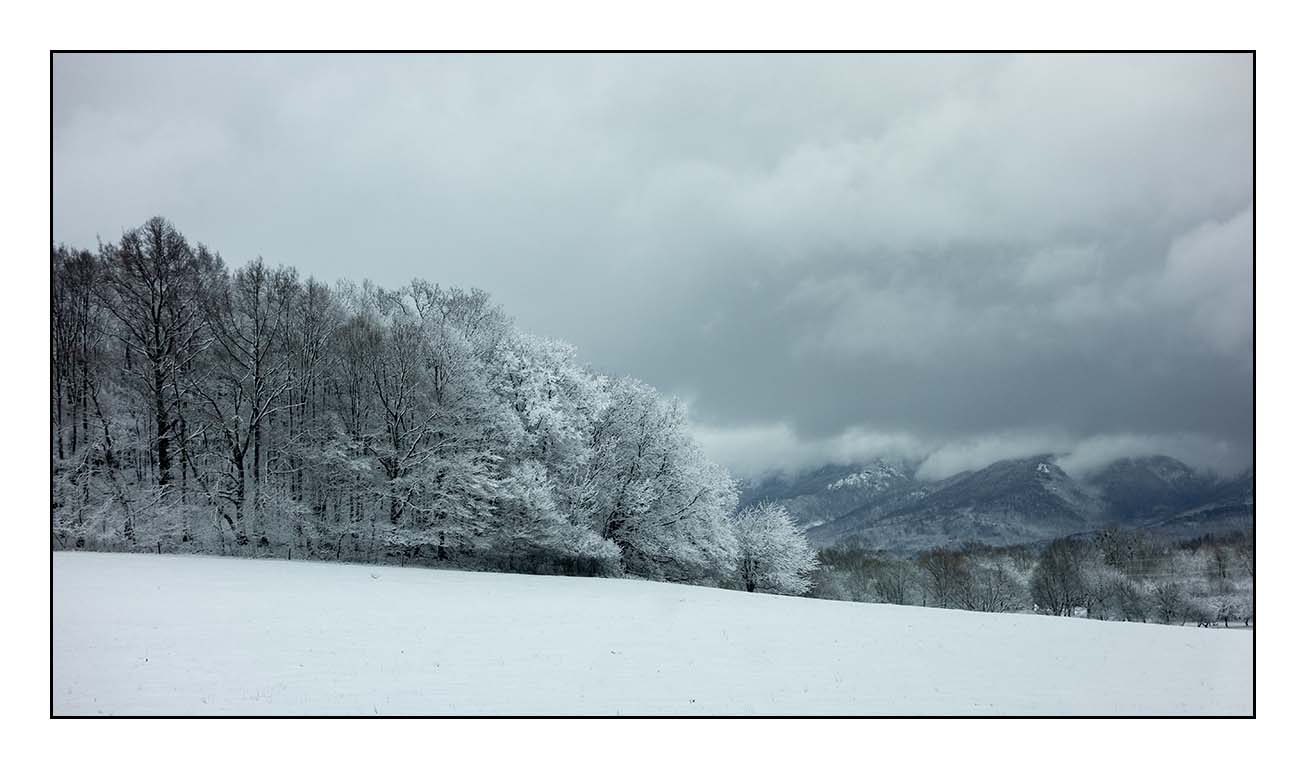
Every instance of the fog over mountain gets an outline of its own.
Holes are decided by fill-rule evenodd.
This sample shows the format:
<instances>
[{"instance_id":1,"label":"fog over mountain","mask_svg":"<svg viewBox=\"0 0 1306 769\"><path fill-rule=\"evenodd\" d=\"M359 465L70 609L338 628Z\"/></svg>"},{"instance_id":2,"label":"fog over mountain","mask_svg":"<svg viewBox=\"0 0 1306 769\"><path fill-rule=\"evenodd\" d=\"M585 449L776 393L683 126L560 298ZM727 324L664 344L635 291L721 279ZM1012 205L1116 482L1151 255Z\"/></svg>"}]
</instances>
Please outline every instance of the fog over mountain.
<instances>
[{"instance_id":1,"label":"fog over mountain","mask_svg":"<svg viewBox=\"0 0 1306 769\"><path fill-rule=\"evenodd\" d=\"M1235 476L1252 461L1252 59L1246 55L784 56L281 56L149 58L60 55L54 65L54 239L87 247L160 214L193 239L216 246L233 267L260 256L325 280L368 277L394 287L413 277L488 290L526 329L570 341L601 370L632 375L684 398L707 452L738 475L899 457L926 483L1006 460L1053 454L1068 477L1085 477L1121 457L1169 455L1195 468Z\"/></svg>"}]
</instances>

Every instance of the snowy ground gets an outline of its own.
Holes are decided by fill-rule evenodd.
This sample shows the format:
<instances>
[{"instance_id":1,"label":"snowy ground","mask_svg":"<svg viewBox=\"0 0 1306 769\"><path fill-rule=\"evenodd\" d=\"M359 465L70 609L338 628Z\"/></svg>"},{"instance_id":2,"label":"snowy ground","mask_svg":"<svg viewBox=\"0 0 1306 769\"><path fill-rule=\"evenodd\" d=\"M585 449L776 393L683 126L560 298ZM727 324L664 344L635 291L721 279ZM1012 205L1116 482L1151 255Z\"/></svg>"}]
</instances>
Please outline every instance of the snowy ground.
<instances>
[{"instance_id":1,"label":"snowy ground","mask_svg":"<svg viewBox=\"0 0 1306 769\"><path fill-rule=\"evenodd\" d=\"M522 576L389 567L174 556L58 553L54 554L54 714L1250 714L1252 701L1252 633L833 602L634 581Z\"/></svg>"}]
</instances>

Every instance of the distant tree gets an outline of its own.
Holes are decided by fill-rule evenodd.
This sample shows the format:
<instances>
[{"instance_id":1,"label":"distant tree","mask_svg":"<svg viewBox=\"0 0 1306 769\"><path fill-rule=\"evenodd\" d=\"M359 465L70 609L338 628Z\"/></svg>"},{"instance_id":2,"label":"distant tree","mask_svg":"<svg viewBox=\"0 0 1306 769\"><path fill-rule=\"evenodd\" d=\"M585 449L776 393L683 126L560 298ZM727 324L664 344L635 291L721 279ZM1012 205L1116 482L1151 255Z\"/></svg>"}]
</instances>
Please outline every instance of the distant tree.
<instances>
[{"instance_id":1,"label":"distant tree","mask_svg":"<svg viewBox=\"0 0 1306 769\"><path fill-rule=\"evenodd\" d=\"M1231 557L1227 549L1219 544L1214 544L1210 549L1210 578L1213 580L1226 580L1230 575Z\"/></svg>"},{"instance_id":2,"label":"distant tree","mask_svg":"<svg viewBox=\"0 0 1306 769\"><path fill-rule=\"evenodd\" d=\"M1146 623L1149 613L1150 605L1147 594L1133 581L1127 578L1119 577L1111 583L1110 590L1107 597L1107 611L1113 616L1127 622L1141 621Z\"/></svg>"},{"instance_id":3,"label":"distant tree","mask_svg":"<svg viewBox=\"0 0 1306 769\"><path fill-rule=\"evenodd\" d=\"M973 611L996 612L1009 612L1025 608L1025 591L1017 580L1002 568L991 566L979 566L971 568L961 598L962 607Z\"/></svg>"},{"instance_id":4,"label":"distant tree","mask_svg":"<svg viewBox=\"0 0 1306 769\"><path fill-rule=\"evenodd\" d=\"M1214 600L1211 614L1214 620L1223 623L1224 627L1228 628L1230 620L1239 618L1239 608L1237 600L1231 596L1220 596Z\"/></svg>"},{"instance_id":5,"label":"distant tree","mask_svg":"<svg viewBox=\"0 0 1306 769\"><path fill-rule=\"evenodd\" d=\"M1037 554L1031 547L1025 546L1014 546L1007 551L1012 566L1018 571L1023 573L1031 570L1037 560Z\"/></svg>"},{"instance_id":6,"label":"distant tree","mask_svg":"<svg viewBox=\"0 0 1306 769\"><path fill-rule=\"evenodd\" d=\"M783 506L774 502L765 502L745 509L736 514L732 521L739 552L738 568L743 587L749 592L761 591L798 595L806 592L811 586L810 575L818 566L816 555Z\"/></svg>"},{"instance_id":7,"label":"distant tree","mask_svg":"<svg viewBox=\"0 0 1306 769\"><path fill-rule=\"evenodd\" d=\"M1244 537L1235 547L1235 559L1240 569L1249 577L1254 577L1254 572L1255 556L1253 544L1251 537Z\"/></svg>"},{"instance_id":8,"label":"distant tree","mask_svg":"<svg viewBox=\"0 0 1306 769\"><path fill-rule=\"evenodd\" d=\"M1120 570L1106 563L1101 552L1090 546L1082 554L1079 568L1082 581L1082 601L1088 618L1108 619L1111 615L1113 594L1117 585L1122 579L1126 579Z\"/></svg>"},{"instance_id":9,"label":"distant tree","mask_svg":"<svg viewBox=\"0 0 1306 769\"><path fill-rule=\"evenodd\" d=\"M1126 530L1114 525L1097 532L1093 539L1094 548L1099 552L1104 563L1133 578L1137 578L1153 569L1162 556L1162 547L1145 533L1132 529Z\"/></svg>"},{"instance_id":10,"label":"distant tree","mask_svg":"<svg viewBox=\"0 0 1306 769\"><path fill-rule=\"evenodd\" d=\"M969 589L970 574L967 568L966 557L962 552L943 548L934 548L919 555L916 561L925 579L925 594L934 606L945 608L961 607L964 603L966 594Z\"/></svg>"},{"instance_id":11,"label":"distant tree","mask_svg":"<svg viewBox=\"0 0 1306 769\"><path fill-rule=\"evenodd\" d=\"M1086 548L1083 543L1069 538L1053 540L1042 552L1031 576L1031 596L1040 612L1058 615L1072 616L1075 608L1086 605L1087 586L1083 569L1086 558Z\"/></svg>"},{"instance_id":12,"label":"distant tree","mask_svg":"<svg viewBox=\"0 0 1306 769\"><path fill-rule=\"evenodd\" d=\"M848 546L823 549L818 553L819 567L813 578L812 595L828 599L863 602L882 600L876 587L876 580L881 568L887 562L860 548Z\"/></svg>"},{"instance_id":13,"label":"distant tree","mask_svg":"<svg viewBox=\"0 0 1306 769\"><path fill-rule=\"evenodd\" d=\"M1167 581L1153 586L1152 591L1153 602L1158 620L1165 624L1170 624L1176 621L1184 621L1187 616L1187 600L1182 588L1177 582Z\"/></svg>"},{"instance_id":14,"label":"distant tree","mask_svg":"<svg viewBox=\"0 0 1306 769\"><path fill-rule=\"evenodd\" d=\"M884 602L904 606L910 602L911 587L916 580L915 568L910 562L893 559L887 559L880 562L873 572L871 580L877 595Z\"/></svg>"}]
</instances>

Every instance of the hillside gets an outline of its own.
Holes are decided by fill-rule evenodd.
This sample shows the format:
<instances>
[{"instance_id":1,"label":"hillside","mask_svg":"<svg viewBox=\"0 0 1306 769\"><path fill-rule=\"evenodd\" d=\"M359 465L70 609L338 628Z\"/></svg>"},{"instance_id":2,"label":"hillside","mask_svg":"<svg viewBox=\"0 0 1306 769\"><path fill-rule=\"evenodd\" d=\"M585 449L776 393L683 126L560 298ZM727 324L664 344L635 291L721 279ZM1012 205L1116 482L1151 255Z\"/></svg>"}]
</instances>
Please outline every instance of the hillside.
<instances>
[{"instance_id":1,"label":"hillside","mask_svg":"<svg viewBox=\"0 0 1306 769\"><path fill-rule=\"evenodd\" d=\"M870 546L891 549L916 549L974 541L997 543L1035 540L1090 527L1089 520L1096 510L1094 498L1080 489L1048 456L1000 462L976 472L962 474L937 485L928 494L888 511L867 507L853 511L832 524L809 532L813 541L827 545L840 535L854 534L858 540Z\"/></svg>"},{"instance_id":2,"label":"hillside","mask_svg":"<svg viewBox=\"0 0 1306 769\"><path fill-rule=\"evenodd\" d=\"M774 475L754 480L746 480L741 486L739 506L744 507L759 502L771 500L782 501L800 528L809 529L836 520L857 508L891 509L926 494L930 486L914 479L915 467L908 463L881 460L862 465L829 465L790 475Z\"/></svg>"},{"instance_id":3,"label":"hillside","mask_svg":"<svg viewBox=\"0 0 1306 769\"><path fill-rule=\"evenodd\" d=\"M624 714L1248 714L1252 706L1252 634L1245 632L820 601L639 581L508 575L311 562L60 552L54 554L53 711L56 715L97 714Z\"/></svg>"},{"instance_id":4,"label":"hillside","mask_svg":"<svg viewBox=\"0 0 1306 769\"><path fill-rule=\"evenodd\" d=\"M933 481L916 479L914 465L876 460L866 465L832 465L788 476L773 476L745 483L740 504L767 498L785 503L815 546L849 543L888 550L909 551L976 541L997 545L1037 542L1114 525L1146 529L1165 537L1191 537L1249 527L1254 507L1252 472L1225 481L1197 471L1170 457L1159 456L1119 459L1083 477L1069 476L1050 454L996 462L984 468Z\"/></svg>"}]
</instances>

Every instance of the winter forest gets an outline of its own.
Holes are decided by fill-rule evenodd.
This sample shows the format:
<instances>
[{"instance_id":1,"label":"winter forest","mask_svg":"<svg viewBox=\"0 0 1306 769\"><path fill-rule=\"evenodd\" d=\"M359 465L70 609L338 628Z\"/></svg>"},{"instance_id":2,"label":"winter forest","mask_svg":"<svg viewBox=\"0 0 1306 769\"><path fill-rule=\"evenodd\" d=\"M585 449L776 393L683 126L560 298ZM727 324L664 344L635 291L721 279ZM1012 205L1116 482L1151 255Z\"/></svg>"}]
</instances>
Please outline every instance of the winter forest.
<instances>
[{"instance_id":1,"label":"winter forest","mask_svg":"<svg viewBox=\"0 0 1306 769\"><path fill-rule=\"evenodd\" d=\"M52 330L53 536L55 548L430 564L499 571L644 578L803 594L816 557L781 506L761 506L735 514L737 491L727 471L708 460L691 437L684 405L641 382L587 369L572 346L520 330L486 293L415 280L399 289L346 281L331 287L259 260L231 270L215 250L189 241L165 219L155 218L91 252L60 245L52 249Z\"/></svg>"}]
</instances>

